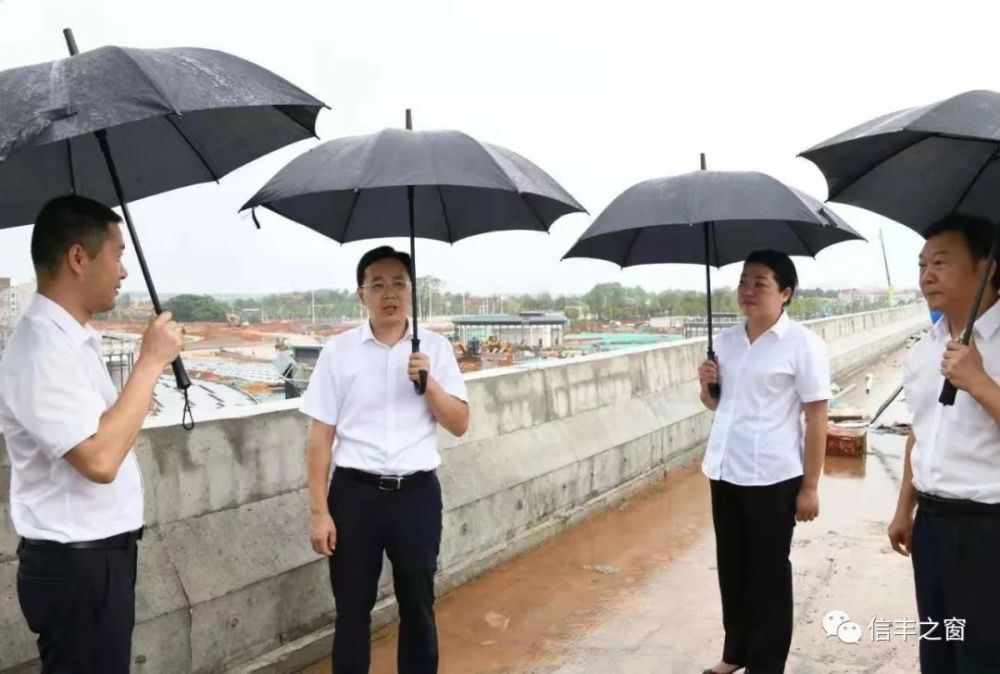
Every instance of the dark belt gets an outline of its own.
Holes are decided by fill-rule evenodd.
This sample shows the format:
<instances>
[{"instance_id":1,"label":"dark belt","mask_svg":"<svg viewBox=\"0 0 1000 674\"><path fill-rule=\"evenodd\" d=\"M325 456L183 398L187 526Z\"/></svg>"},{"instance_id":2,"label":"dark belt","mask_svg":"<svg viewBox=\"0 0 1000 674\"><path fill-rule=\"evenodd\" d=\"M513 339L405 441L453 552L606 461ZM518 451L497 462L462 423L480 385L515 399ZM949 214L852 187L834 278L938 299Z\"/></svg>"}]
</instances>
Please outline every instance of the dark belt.
<instances>
[{"instance_id":1,"label":"dark belt","mask_svg":"<svg viewBox=\"0 0 1000 674\"><path fill-rule=\"evenodd\" d=\"M336 467L335 475L342 475L352 480L376 487L382 491L400 491L426 481L435 476L435 471L424 471L402 476L388 476L371 473L351 468Z\"/></svg>"},{"instance_id":2,"label":"dark belt","mask_svg":"<svg viewBox=\"0 0 1000 674\"><path fill-rule=\"evenodd\" d=\"M969 500L953 499L917 492L917 502L920 510L930 515L983 515L1000 516L1000 504L990 504Z\"/></svg>"},{"instance_id":3,"label":"dark belt","mask_svg":"<svg viewBox=\"0 0 1000 674\"><path fill-rule=\"evenodd\" d=\"M62 543L56 541L22 538L21 545L28 548L49 550L68 549L81 549L102 550L125 549L142 538L144 528L97 540L68 542Z\"/></svg>"}]
</instances>

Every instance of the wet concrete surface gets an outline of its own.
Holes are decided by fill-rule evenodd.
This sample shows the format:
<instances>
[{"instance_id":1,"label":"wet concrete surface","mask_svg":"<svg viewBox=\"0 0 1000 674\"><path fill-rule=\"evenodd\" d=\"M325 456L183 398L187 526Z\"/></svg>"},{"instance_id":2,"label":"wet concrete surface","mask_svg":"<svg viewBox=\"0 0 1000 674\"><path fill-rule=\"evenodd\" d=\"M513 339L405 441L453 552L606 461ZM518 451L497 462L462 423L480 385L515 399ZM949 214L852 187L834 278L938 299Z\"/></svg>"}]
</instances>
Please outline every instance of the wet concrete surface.
<instances>
[{"instance_id":1,"label":"wet concrete surface","mask_svg":"<svg viewBox=\"0 0 1000 674\"><path fill-rule=\"evenodd\" d=\"M721 611L716 572L708 484L697 463L672 472L659 484L610 511L603 512L542 546L442 598L437 607L442 673L559 673L609 672L670 674L699 672L718 661L722 645ZM817 521L797 525L792 550L796 606L792 651L786 671L801 674L918 672L916 636L903 634L916 616L910 561L891 551L885 532L895 506L905 440L902 436L869 432L869 455L864 459L829 457L820 486L821 514ZM875 374L873 390L866 394L863 375L839 385L857 384L835 403L874 411L900 384L902 350L870 370ZM396 627L391 627L374 636L371 672L378 674L395 673ZM834 609L844 611L859 625L861 641L853 644L824 633L823 616ZM881 424L908 420L904 403L896 401L877 422ZM873 620L894 623L890 641L876 641L869 627ZM328 661L309 668L305 674L324 674L331 671Z\"/></svg>"}]
</instances>

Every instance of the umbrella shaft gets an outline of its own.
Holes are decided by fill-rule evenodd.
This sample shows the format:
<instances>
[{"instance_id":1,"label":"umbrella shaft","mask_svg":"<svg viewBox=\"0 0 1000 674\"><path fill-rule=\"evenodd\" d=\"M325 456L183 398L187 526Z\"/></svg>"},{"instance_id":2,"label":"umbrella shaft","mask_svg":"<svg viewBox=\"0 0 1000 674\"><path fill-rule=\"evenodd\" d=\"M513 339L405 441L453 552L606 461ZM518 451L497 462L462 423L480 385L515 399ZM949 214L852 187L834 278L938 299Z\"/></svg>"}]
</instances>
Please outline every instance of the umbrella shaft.
<instances>
[{"instance_id":1,"label":"umbrella shaft","mask_svg":"<svg viewBox=\"0 0 1000 674\"><path fill-rule=\"evenodd\" d=\"M977 292L963 336L962 343L968 346L972 336L974 323L978 317L979 310L987 287L990 283L994 274L994 267L995 261L1000 253L1000 230L995 235L990 257L987 261L987 266L981 277Z\"/></svg>"},{"instance_id":2,"label":"umbrella shaft","mask_svg":"<svg viewBox=\"0 0 1000 674\"><path fill-rule=\"evenodd\" d=\"M105 131L100 129L95 134L108 168L112 183L124 217L140 266L156 315L162 314L162 308L145 259L137 233L134 226L121 183L114 163ZM191 430L194 424L187 395L187 391L191 383L179 355L171 364L178 389L184 391L185 399L185 406L182 418L182 424L185 429Z\"/></svg>"},{"instance_id":3,"label":"umbrella shaft","mask_svg":"<svg viewBox=\"0 0 1000 674\"><path fill-rule=\"evenodd\" d=\"M414 186L407 186L408 213L410 234L410 247L411 269L409 270L413 277L411 281L413 328L413 337L415 345L419 343L418 341L418 296L416 266L415 241L414 200Z\"/></svg>"},{"instance_id":4,"label":"umbrella shaft","mask_svg":"<svg viewBox=\"0 0 1000 674\"><path fill-rule=\"evenodd\" d=\"M997 258L1000 253L1000 231L994 233L994 240L988 263L980 279L978 290L973 304L970 311L970 315L961 340L963 344L968 345L972 339L974 325L987 287L992 279ZM939 396L939 402L947 407L953 405L957 396L957 388L946 378Z\"/></svg>"},{"instance_id":5,"label":"umbrella shaft","mask_svg":"<svg viewBox=\"0 0 1000 674\"><path fill-rule=\"evenodd\" d=\"M123 214L139 263L156 314L162 313L162 308L152 280L144 254L131 217L120 180L113 161L105 130L99 130L95 134L107 165L113 186Z\"/></svg>"},{"instance_id":6,"label":"umbrella shaft","mask_svg":"<svg viewBox=\"0 0 1000 674\"><path fill-rule=\"evenodd\" d=\"M714 353L713 346L712 304L712 295L710 275L710 256L709 233L709 223L703 223L705 258L706 292L707 314L707 326L708 352L710 356Z\"/></svg>"}]
</instances>

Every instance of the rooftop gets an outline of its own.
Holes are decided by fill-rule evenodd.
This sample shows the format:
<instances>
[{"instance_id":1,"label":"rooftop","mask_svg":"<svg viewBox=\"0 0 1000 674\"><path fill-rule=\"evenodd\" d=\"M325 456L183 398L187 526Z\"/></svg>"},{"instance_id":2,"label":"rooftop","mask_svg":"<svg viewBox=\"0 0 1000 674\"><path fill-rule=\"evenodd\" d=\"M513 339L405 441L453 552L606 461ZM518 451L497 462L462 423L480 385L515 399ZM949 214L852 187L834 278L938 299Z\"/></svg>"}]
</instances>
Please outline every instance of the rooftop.
<instances>
[{"instance_id":1,"label":"rooftop","mask_svg":"<svg viewBox=\"0 0 1000 674\"><path fill-rule=\"evenodd\" d=\"M567 325L570 321L563 313L533 312L522 312L518 314L469 315L452 317L453 324L457 326L466 325L512 325L516 326L529 325Z\"/></svg>"}]
</instances>

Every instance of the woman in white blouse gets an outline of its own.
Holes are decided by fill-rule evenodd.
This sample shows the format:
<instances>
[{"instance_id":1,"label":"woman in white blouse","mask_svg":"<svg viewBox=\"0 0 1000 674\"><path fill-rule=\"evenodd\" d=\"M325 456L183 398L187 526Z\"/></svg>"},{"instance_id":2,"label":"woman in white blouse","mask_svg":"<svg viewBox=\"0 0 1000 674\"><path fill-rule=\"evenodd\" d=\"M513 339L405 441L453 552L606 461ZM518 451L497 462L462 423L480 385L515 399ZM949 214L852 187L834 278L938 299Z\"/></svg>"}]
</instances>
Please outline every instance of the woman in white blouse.
<instances>
[{"instance_id":1,"label":"woman in white blouse","mask_svg":"<svg viewBox=\"0 0 1000 674\"><path fill-rule=\"evenodd\" d=\"M783 673L790 646L793 620L792 572L789 555L795 521L812 521L819 513L818 483L825 453L828 404L830 392L829 361L824 342L817 335L786 315L797 284L796 269L787 255L774 251L758 251L747 257L739 283L738 302L746 321L720 333L716 339L717 361L706 360L699 369L702 404L716 412L703 463L703 471L710 480L725 638L722 660L704 674L730 674L745 668L753 674ZM712 397L708 384L721 385L720 399Z\"/></svg>"}]
</instances>

